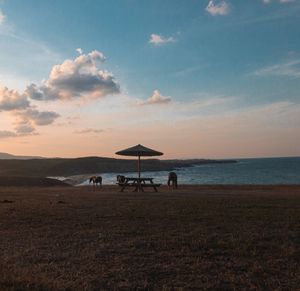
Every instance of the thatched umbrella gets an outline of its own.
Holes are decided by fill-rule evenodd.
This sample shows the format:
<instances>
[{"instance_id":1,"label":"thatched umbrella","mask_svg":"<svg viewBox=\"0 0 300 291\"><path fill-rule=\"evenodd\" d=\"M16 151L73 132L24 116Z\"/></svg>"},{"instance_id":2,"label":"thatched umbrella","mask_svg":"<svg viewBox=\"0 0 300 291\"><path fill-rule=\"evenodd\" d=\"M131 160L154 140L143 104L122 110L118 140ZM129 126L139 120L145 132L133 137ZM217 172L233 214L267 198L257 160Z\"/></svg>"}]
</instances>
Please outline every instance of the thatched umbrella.
<instances>
[{"instance_id":1,"label":"thatched umbrella","mask_svg":"<svg viewBox=\"0 0 300 291\"><path fill-rule=\"evenodd\" d=\"M120 155L129 156L138 156L138 176L140 179L140 174L141 170L140 165L140 157L143 156L159 156L163 155L163 153L158 151L153 150L142 145L138 144L138 145L116 152L116 154Z\"/></svg>"}]
</instances>

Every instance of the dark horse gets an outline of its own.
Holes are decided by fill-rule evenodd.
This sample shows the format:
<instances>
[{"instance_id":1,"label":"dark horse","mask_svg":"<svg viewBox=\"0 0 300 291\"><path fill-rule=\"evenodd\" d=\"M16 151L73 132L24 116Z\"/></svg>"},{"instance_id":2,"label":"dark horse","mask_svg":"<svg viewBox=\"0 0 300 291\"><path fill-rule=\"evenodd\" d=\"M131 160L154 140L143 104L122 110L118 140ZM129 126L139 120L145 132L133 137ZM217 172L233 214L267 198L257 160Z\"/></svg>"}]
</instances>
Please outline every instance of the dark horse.
<instances>
[{"instance_id":1,"label":"dark horse","mask_svg":"<svg viewBox=\"0 0 300 291\"><path fill-rule=\"evenodd\" d=\"M117 175L117 183L120 184L124 184L125 182L125 176L121 175Z\"/></svg>"},{"instance_id":2,"label":"dark horse","mask_svg":"<svg viewBox=\"0 0 300 291\"><path fill-rule=\"evenodd\" d=\"M172 184L172 188L175 189L177 189L178 186L177 181L177 174L174 172L170 172L168 178L168 185L169 189L171 188L171 184Z\"/></svg>"},{"instance_id":3,"label":"dark horse","mask_svg":"<svg viewBox=\"0 0 300 291\"><path fill-rule=\"evenodd\" d=\"M89 183L89 184L93 183L94 186L97 186L99 184L101 188L102 186L102 177L100 176L92 176L91 178L90 176Z\"/></svg>"}]
</instances>

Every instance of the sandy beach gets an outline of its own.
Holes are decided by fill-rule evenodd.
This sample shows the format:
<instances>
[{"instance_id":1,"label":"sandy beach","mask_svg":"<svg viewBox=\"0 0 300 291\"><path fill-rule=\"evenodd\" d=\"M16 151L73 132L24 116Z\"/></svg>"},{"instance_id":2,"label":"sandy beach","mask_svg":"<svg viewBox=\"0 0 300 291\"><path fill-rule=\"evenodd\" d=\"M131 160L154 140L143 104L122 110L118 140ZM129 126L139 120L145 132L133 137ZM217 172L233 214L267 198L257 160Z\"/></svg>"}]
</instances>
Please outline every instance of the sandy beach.
<instances>
[{"instance_id":1,"label":"sandy beach","mask_svg":"<svg viewBox=\"0 0 300 291\"><path fill-rule=\"evenodd\" d=\"M181 186L177 191L169 191L165 186L160 188L159 193L138 193L128 192L120 193L118 187L106 186L101 189L90 187L0 187L0 290L7 290L207 290L296 290L300 284L300 235L300 186Z\"/></svg>"}]
</instances>

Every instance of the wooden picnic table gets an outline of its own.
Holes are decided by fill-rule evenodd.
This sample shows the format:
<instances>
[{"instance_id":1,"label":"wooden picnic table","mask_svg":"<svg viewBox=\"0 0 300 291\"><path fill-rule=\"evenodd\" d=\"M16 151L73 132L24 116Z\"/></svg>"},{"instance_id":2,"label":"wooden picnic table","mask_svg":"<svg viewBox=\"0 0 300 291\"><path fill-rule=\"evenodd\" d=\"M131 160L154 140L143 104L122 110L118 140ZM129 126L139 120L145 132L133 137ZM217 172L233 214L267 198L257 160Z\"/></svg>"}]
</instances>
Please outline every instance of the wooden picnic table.
<instances>
[{"instance_id":1,"label":"wooden picnic table","mask_svg":"<svg viewBox=\"0 0 300 291\"><path fill-rule=\"evenodd\" d=\"M144 188L152 188L156 191L154 192L158 192L157 188L162 184L156 184L153 182L153 178L139 178L129 177L125 177L125 181L122 183L118 183L118 185L122 187L121 190L122 193L126 188L133 187L134 189L133 191L135 192L140 191L144 192Z\"/></svg>"}]
</instances>

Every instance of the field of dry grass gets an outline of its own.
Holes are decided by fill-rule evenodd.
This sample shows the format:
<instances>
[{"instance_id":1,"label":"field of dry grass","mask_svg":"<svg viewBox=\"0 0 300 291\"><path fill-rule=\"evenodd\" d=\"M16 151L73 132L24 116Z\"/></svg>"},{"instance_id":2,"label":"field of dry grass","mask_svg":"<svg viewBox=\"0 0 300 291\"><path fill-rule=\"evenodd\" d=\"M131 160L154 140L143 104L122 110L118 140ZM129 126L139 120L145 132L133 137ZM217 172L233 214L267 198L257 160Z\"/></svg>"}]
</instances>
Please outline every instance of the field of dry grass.
<instances>
[{"instance_id":1,"label":"field of dry grass","mask_svg":"<svg viewBox=\"0 0 300 291\"><path fill-rule=\"evenodd\" d=\"M186 186L176 191L168 191L165 187L158 193L120 193L116 187L105 187L100 191L89 187L37 188L0 187L0 290L200 290L299 290L300 282L300 186Z\"/></svg>"}]
</instances>

